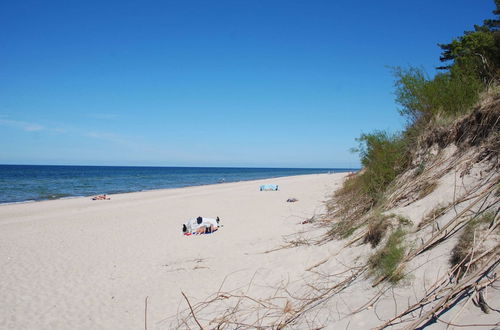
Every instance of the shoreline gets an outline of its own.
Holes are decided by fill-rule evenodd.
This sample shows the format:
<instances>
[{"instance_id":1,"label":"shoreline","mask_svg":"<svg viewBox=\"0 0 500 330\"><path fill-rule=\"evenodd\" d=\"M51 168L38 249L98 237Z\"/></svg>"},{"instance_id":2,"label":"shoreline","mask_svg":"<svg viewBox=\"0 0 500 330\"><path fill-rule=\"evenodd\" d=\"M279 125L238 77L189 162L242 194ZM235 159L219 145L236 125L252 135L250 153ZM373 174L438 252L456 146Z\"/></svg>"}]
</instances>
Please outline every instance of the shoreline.
<instances>
[{"instance_id":1,"label":"shoreline","mask_svg":"<svg viewBox=\"0 0 500 330\"><path fill-rule=\"evenodd\" d=\"M346 174L350 173L355 170L343 172L322 173L302 174L284 176L280 176L258 179L253 179L234 181L229 181L213 183L190 185L180 187L162 188L156 188L152 189L127 191L123 192L111 193L103 192L101 193L110 196L147 192L158 191L167 191L178 189L183 189L197 187L201 187L212 186L235 183L258 181L267 180L278 179L292 177L296 177L312 175L325 175L342 174ZM9 202L0 203L0 207L7 205L28 204L44 202L49 202L61 200L82 199L89 198L95 196L95 194L90 195L80 196L66 196L58 198L50 199L29 200Z\"/></svg>"}]
</instances>

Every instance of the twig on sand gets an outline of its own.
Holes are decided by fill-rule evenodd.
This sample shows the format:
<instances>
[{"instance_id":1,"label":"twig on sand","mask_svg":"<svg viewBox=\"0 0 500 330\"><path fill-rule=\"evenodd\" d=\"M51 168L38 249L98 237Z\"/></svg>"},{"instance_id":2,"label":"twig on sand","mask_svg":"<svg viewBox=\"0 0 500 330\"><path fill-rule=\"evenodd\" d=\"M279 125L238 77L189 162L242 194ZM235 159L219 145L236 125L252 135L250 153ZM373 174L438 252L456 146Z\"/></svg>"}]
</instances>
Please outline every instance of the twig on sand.
<instances>
[{"instance_id":1,"label":"twig on sand","mask_svg":"<svg viewBox=\"0 0 500 330\"><path fill-rule=\"evenodd\" d=\"M145 318L144 316L145 322L145 330L147 330L147 308L148 300L148 296L146 296L145 301Z\"/></svg>"},{"instance_id":2,"label":"twig on sand","mask_svg":"<svg viewBox=\"0 0 500 330\"><path fill-rule=\"evenodd\" d=\"M181 293L185 299L190 309L194 319L196 323L197 323L201 330L203 330L203 328L202 326L197 319L194 312L192 307L187 297L184 293L184 292L181 291Z\"/></svg>"},{"instance_id":3,"label":"twig on sand","mask_svg":"<svg viewBox=\"0 0 500 330\"><path fill-rule=\"evenodd\" d=\"M500 325L500 323L490 324L456 324L449 322L444 321L439 319L436 320L449 326L458 327L464 327L468 328L477 327L495 327L499 325Z\"/></svg>"}]
</instances>

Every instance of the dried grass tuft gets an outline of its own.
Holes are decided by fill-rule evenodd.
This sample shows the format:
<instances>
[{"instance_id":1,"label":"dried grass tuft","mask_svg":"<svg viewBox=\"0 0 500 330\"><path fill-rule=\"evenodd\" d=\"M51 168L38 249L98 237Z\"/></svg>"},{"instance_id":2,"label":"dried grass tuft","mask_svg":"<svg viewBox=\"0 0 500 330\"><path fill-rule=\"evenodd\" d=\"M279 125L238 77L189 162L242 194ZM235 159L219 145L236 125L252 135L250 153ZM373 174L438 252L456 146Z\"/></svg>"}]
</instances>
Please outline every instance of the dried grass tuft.
<instances>
[{"instance_id":1,"label":"dried grass tuft","mask_svg":"<svg viewBox=\"0 0 500 330\"><path fill-rule=\"evenodd\" d=\"M461 277L466 273L467 269L475 270L477 266L476 262L471 262L474 256L472 252L475 246L475 242L478 236L481 236L481 230L486 229L489 224L494 220L495 214L492 212L487 212L480 217L471 221L466 225L458 239L457 243L451 252L451 256L449 261L452 267L459 265L459 273ZM480 254L482 251L475 251L476 254Z\"/></svg>"},{"instance_id":2,"label":"dried grass tuft","mask_svg":"<svg viewBox=\"0 0 500 330\"><path fill-rule=\"evenodd\" d=\"M427 196L433 192L437 187L438 185L437 181L428 181L426 182L425 182L421 189L419 194L418 199L421 199Z\"/></svg>"},{"instance_id":3,"label":"dried grass tuft","mask_svg":"<svg viewBox=\"0 0 500 330\"><path fill-rule=\"evenodd\" d=\"M380 213L376 213L369 221L368 227L364 239L364 243L370 243L372 248L376 247L384 237L387 230L391 225L390 220L390 216L387 216Z\"/></svg>"},{"instance_id":4,"label":"dried grass tuft","mask_svg":"<svg viewBox=\"0 0 500 330\"><path fill-rule=\"evenodd\" d=\"M446 211L449 208L445 206L438 205L426 215L418 225L417 228L419 230L432 223L438 218L442 216Z\"/></svg>"},{"instance_id":5,"label":"dried grass tuft","mask_svg":"<svg viewBox=\"0 0 500 330\"><path fill-rule=\"evenodd\" d=\"M293 305L290 301L291 300L287 300L283 309L283 313L286 314L290 314L294 312Z\"/></svg>"}]
</instances>

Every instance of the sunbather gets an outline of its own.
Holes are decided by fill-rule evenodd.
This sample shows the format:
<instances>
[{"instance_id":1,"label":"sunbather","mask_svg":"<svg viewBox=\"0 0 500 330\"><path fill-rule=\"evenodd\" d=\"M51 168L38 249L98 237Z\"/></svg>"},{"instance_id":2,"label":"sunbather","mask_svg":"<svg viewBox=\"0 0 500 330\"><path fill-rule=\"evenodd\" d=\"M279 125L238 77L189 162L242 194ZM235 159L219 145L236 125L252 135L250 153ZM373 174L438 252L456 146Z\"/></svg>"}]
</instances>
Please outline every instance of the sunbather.
<instances>
[{"instance_id":1,"label":"sunbather","mask_svg":"<svg viewBox=\"0 0 500 330\"><path fill-rule=\"evenodd\" d=\"M189 220L182 226L182 230L184 234L199 234L210 233L218 230L219 226L220 218L218 217L215 219L209 218L205 218L201 217L194 218Z\"/></svg>"},{"instance_id":2,"label":"sunbather","mask_svg":"<svg viewBox=\"0 0 500 330\"><path fill-rule=\"evenodd\" d=\"M209 225L203 225L197 228L195 233L198 235L201 234L208 234L214 232L218 230L218 228L217 226Z\"/></svg>"},{"instance_id":3,"label":"sunbather","mask_svg":"<svg viewBox=\"0 0 500 330\"><path fill-rule=\"evenodd\" d=\"M99 195L92 198L92 200L110 200L109 196L108 198L106 194L102 194L104 195Z\"/></svg>"}]
</instances>

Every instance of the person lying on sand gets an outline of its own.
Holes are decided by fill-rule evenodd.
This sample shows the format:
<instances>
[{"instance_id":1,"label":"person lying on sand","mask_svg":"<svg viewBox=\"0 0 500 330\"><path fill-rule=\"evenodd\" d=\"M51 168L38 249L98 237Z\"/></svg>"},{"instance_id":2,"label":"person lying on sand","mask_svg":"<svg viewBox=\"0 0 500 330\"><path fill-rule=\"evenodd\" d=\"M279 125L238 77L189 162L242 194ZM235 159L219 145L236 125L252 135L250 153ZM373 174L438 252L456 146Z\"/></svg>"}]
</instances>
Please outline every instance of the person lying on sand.
<instances>
[{"instance_id":1,"label":"person lying on sand","mask_svg":"<svg viewBox=\"0 0 500 330\"><path fill-rule=\"evenodd\" d=\"M109 196L108 198L106 194L102 194L104 195L99 195L92 198L92 200L110 200Z\"/></svg>"},{"instance_id":2,"label":"person lying on sand","mask_svg":"<svg viewBox=\"0 0 500 330\"><path fill-rule=\"evenodd\" d=\"M197 228L195 233L198 235L203 234L208 234L214 232L218 230L218 227L213 225L203 225L198 228Z\"/></svg>"},{"instance_id":3,"label":"person lying on sand","mask_svg":"<svg viewBox=\"0 0 500 330\"><path fill-rule=\"evenodd\" d=\"M209 218L205 218L200 216L189 220L182 226L182 230L185 235L196 234L202 234L215 232L220 227L219 223L221 218L217 217L216 219Z\"/></svg>"}]
</instances>

